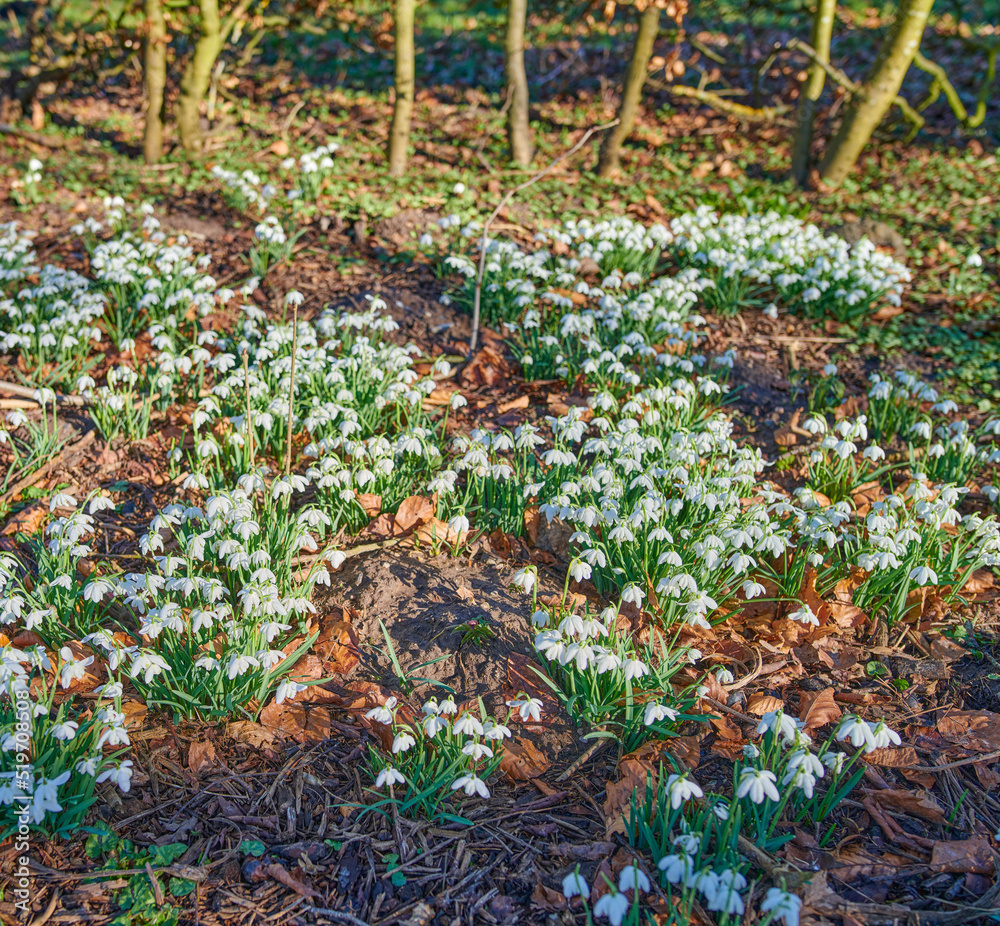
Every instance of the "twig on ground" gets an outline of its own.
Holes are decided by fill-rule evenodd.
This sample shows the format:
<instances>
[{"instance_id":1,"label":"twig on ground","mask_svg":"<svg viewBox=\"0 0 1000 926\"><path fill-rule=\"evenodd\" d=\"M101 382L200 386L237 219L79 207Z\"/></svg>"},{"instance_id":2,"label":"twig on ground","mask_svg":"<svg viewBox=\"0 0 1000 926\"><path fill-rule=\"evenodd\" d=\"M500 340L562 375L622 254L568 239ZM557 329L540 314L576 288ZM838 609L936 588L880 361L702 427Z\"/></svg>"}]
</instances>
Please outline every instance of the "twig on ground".
<instances>
[{"instance_id":1,"label":"twig on ground","mask_svg":"<svg viewBox=\"0 0 1000 926\"><path fill-rule=\"evenodd\" d=\"M291 363L288 407L287 422L287 436L285 462L285 472L286 478L290 473L291 467L293 420L293 407L295 391L295 373L297 342L298 304L293 306L293 323Z\"/></svg>"},{"instance_id":2,"label":"twig on ground","mask_svg":"<svg viewBox=\"0 0 1000 926\"><path fill-rule=\"evenodd\" d=\"M36 397L41 387L33 387L0 380L0 392L22 397L31 401L36 405L45 404ZM85 406L91 403L82 396L56 394L55 400L57 404L71 406Z\"/></svg>"},{"instance_id":3,"label":"twig on ground","mask_svg":"<svg viewBox=\"0 0 1000 926\"><path fill-rule=\"evenodd\" d=\"M360 919L352 914L325 908L316 907L311 905L304 908L307 911L319 916L324 916L337 922L342 922L352 924L352 926L369 926L366 922Z\"/></svg>"},{"instance_id":4,"label":"twig on ground","mask_svg":"<svg viewBox=\"0 0 1000 926\"><path fill-rule=\"evenodd\" d=\"M994 750L994 751L978 756L971 757L936 766L907 766L907 770L921 772L938 773L965 766L982 762L986 762L996 758L1000 758L1000 750Z\"/></svg>"},{"instance_id":5,"label":"twig on ground","mask_svg":"<svg viewBox=\"0 0 1000 926\"><path fill-rule=\"evenodd\" d=\"M556 166L570 157L583 147L593 134L612 128L620 122L616 119L611 122L598 126L591 126L573 147L523 183L507 192L485 222L480 245L480 257L475 288L469 352L469 360L473 355L477 345L483 280L485 272L487 243L489 230L493 222L515 195L529 187L545 176Z\"/></svg>"},{"instance_id":6,"label":"twig on ground","mask_svg":"<svg viewBox=\"0 0 1000 926\"><path fill-rule=\"evenodd\" d=\"M591 744L585 752L576 760L556 779L557 783L565 781L571 777L578 771L611 740L607 737L602 737ZM603 727L598 728L603 730Z\"/></svg>"},{"instance_id":7,"label":"twig on ground","mask_svg":"<svg viewBox=\"0 0 1000 926\"><path fill-rule=\"evenodd\" d=\"M0 123L0 134L13 136L22 138L27 141L37 145L54 149L64 148L67 144L66 140L61 138L44 135L21 129L6 123Z\"/></svg>"},{"instance_id":8,"label":"twig on ground","mask_svg":"<svg viewBox=\"0 0 1000 926\"><path fill-rule=\"evenodd\" d=\"M83 449L94 441L97 429L88 432L81 439L71 446L65 446L49 461L37 470L17 482L0 497L0 504L7 503L25 489L33 485L49 473L66 455Z\"/></svg>"},{"instance_id":9,"label":"twig on ground","mask_svg":"<svg viewBox=\"0 0 1000 926\"><path fill-rule=\"evenodd\" d=\"M44 926L52 916L61 897L61 892L56 888L52 894L44 911L36 918L31 922L30 926Z\"/></svg>"}]
</instances>

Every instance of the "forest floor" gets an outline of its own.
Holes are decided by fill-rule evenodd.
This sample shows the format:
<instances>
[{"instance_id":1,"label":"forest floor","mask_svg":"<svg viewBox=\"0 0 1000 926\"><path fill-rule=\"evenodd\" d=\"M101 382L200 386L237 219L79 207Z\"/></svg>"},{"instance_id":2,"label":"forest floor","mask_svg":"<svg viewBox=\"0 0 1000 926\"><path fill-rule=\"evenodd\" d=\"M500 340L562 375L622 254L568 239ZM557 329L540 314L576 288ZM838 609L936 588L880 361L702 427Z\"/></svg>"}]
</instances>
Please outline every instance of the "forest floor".
<instances>
[{"instance_id":1,"label":"forest floor","mask_svg":"<svg viewBox=\"0 0 1000 926\"><path fill-rule=\"evenodd\" d=\"M510 585L526 568L538 570L538 601L558 613L569 588L573 606L600 611L618 598L587 579L570 584L567 571L576 554L566 531L529 518L516 530L483 530L455 554L418 540L396 509L338 536L346 561L312 597L323 631L300 677L321 680L302 701L243 720L196 721L147 705L129 689L132 784L126 794L103 782L82 831L67 839L32 838L32 923L226 924L295 923L437 924L590 922L592 908L564 896L564 878L577 867L596 896L635 862L654 875L656 861L623 823L635 788L660 787L675 768L695 777L706 794L732 794L733 770L767 713L782 709L819 737L847 713L885 722L902 740L861 760L864 775L821 823L783 820L784 843L754 853L743 920L688 897L684 916L697 923L769 923L759 904L768 887L786 888L802 898L801 922L958 924L996 921L1000 841L1000 597L991 568L977 570L964 589L925 590L898 621L844 609L834 590L803 582L801 595L823 621L808 634L789 619L785 601L724 615L696 640L710 668L732 668L724 685L713 675L697 711L669 737L649 739L633 750L599 738L539 676L532 599ZM49 118L64 129L65 146L44 150L5 138L0 214L35 232L36 260L94 276L92 254L71 227L105 212L95 191L153 204L170 243L183 235L197 254L210 253L216 287L238 289L248 277L258 215L237 206L211 166L278 175L280 162L336 137L341 146L314 202L296 213L294 255L270 269L247 298L275 326L287 322L286 294L301 293L298 320L314 325L326 309L357 313L376 294L399 326L390 343L416 345L414 369L425 377L436 358L451 358L444 382L468 400L447 423L449 438L482 427L510 430L582 409L593 391L580 377L527 378L508 331L487 323L470 358L470 319L444 257L476 244L456 240L431 253L417 242L446 215L481 219L523 174L506 168L494 93L462 88L464 56L449 58L452 38L446 34L427 49L427 68L448 58L456 76L420 93L412 170L399 182L382 177L381 150L388 121L385 97L293 79L284 65L225 77L205 160L138 167L140 88L130 80L53 102ZM781 176L789 151L787 127L749 127L699 108L668 107L660 96L641 118L620 179L600 182L587 173L589 148L509 205L494 231L528 250L535 234L570 218L626 216L649 227L705 205L725 212L779 210L851 239L865 233L914 273L898 307L880 300L871 313L840 321L761 312L767 298L725 315L701 307L704 354L735 356L724 412L737 445L761 450L770 484L785 492L808 482L813 435L803 429L829 364L837 366L836 421L866 410L872 375L907 370L958 401L950 419L984 426L1000 397L1000 316L997 291L1000 167L988 137L950 144L943 116L914 144L886 139L844 191L797 191ZM197 395L152 412L145 438L104 440L85 406L60 410L62 449L0 503L0 548L31 561L22 541L49 523L51 498L103 489L115 499L94 557L149 563L138 542L153 517L186 497L170 451L189 432ZM419 711L422 700L445 689L514 729L487 800L454 801L429 819L374 796L375 755L393 742L366 713L393 697ZM609 114L601 83L615 44L589 52L571 36L538 49L537 72L556 72L535 124L541 165ZM961 515L996 513L994 462L969 477ZM88 374L101 383L114 366L145 361L151 340L140 334L138 348L94 350ZM657 884L640 915L671 923L682 903ZM17 849L0 849L8 891L0 901L3 922L20 922L10 891ZM29 203L19 180L29 156L45 158L45 178ZM242 316L222 305L201 327L231 333ZM541 702L541 717L522 722L508 704L529 694ZM0 379L30 383L37 372L23 353ZM649 636L649 612L637 608L628 633ZM341 60L343 48L330 40L312 64ZM774 82L782 85L797 64L777 61ZM849 496L856 511L886 496ZM674 272L666 259L651 276Z\"/></svg>"}]
</instances>

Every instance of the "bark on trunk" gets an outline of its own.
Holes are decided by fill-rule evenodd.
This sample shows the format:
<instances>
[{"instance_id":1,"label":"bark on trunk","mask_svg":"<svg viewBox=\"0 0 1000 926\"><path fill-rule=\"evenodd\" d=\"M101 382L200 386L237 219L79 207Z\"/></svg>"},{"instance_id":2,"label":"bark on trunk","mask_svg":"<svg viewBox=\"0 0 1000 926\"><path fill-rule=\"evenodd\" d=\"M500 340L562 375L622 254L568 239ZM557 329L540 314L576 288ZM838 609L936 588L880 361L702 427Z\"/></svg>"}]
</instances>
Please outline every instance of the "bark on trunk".
<instances>
[{"instance_id":1,"label":"bark on trunk","mask_svg":"<svg viewBox=\"0 0 1000 926\"><path fill-rule=\"evenodd\" d=\"M147 102L143 149L145 162L151 164L159 161L163 152L163 122L162 115L166 82L166 29L162 0L144 0L147 30L144 64L144 77Z\"/></svg>"},{"instance_id":2,"label":"bark on trunk","mask_svg":"<svg viewBox=\"0 0 1000 926\"><path fill-rule=\"evenodd\" d=\"M196 45L193 55L186 68L181 83L177 111L178 132L185 151L195 154L202 152L204 141L200 124L200 107L210 84L213 68L223 46L224 40L218 0L200 0L201 26L202 33Z\"/></svg>"},{"instance_id":3,"label":"bark on trunk","mask_svg":"<svg viewBox=\"0 0 1000 926\"><path fill-rule=\"evenodd\" d=\"M597 172L600 177L607 177L619 170L621 145L632 131L646 78L655 40L659 31L660 9L651 2L641 14L633 51L627 70L618 114L619 124L606 134L600 150Z\"/></svg>"},{"instance_id":4,"label":"bark on trunk","mask_svg":"<svg viewBox=\"0 0 1000 926\"><path fill-rule=\"evenodd\" d=\"M829 146L820 168L820 175L825 184L836 187L842 183L898 93L905 75L918 49L933 0L900 0L895 22L884 42L870 74L852 98L839 128Z\"/></svg>"},{"instance_id":5,"label":"bark on trunk","mask_svg":"<svg viewBox=\"0 0 1000 926\"><path fill-rule=\"evenodd\" d=\"M529 89L524 61L525 29L527 0L509 0L505 49L505 65L510 103L507 124L508 138L512 160L520 166L527 166L532 160L532 144L529 122Z\"/></svg>"},{"instance_id":6,"label":"bark on trunk","mask_svg":"<svg viewBox=\"0 0 1000 926\"><path fill-rule=\"evenodd\" d=\"M415 0L396 0L395 13L395 99L389 139L388 160L389 173L393 176L401 176L406 170L415 87L415 63L414 36Z\"/></svg>"},{"instance_id":7,"label":"bark on trunk","mask_svg":"<svg viewBox=\"0 0 1000 926\"><path fill-rule=\"evenodd\" d=\"M818 60L813 62L806 82L800 92L797 127L793 145L792 174L797 183L804 186L808 177L811 146L813 135L815 111L825 84L826 72L819 61L829 63L831 39L837 0L818 0L811 38L811 43Z\"/></svg>"}]
</instances>

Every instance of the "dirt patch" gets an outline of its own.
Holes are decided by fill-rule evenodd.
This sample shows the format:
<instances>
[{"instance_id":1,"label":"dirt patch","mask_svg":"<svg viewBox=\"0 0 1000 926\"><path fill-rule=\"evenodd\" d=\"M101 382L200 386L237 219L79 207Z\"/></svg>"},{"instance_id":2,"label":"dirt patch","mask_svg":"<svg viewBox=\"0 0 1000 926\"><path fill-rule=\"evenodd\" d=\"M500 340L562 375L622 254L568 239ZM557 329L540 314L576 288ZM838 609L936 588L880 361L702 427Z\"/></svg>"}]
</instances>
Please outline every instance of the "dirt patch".
<instances>
[{"instance_id":1,"label":"dirt patch","mask_svg":"<svg viewBox=\"0 0 1000 926\"><path fill-rule=\"evenodd\" d=\"M507 591L513 568L505 564L480 565L443 556L423 560L412 554L384 551L347 560L334 596L362 612L357 628L364 656L354 675L398 691L403 688L394 668L381 627L385 626L401 668L415 686L415 699L446 695L446 685L459 701L480 697L492 713L503 705L503 694L507 681L507 659L512 653L534 658L530 622L531 606L529 597ZM483 628L473 640L466 637L471 624Z\"/></svg>"}]
</instances>

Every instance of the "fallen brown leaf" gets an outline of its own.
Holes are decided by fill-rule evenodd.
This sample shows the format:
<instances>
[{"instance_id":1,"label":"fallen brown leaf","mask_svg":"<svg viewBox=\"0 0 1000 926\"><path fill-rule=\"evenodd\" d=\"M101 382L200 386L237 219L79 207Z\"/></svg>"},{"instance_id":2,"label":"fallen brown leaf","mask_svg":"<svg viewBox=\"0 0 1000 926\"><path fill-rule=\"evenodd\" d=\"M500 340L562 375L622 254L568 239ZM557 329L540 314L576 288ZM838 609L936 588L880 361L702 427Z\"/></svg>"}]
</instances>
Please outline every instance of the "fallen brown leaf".
<instances>
[{"instance_id":1,"label":"fallen brown leaf","mask_svg":"<svg viewBox=\"0 0 1000 926\"><path fill-rule=\"evenodd\" d=\"M932 850L931 867L938 871L953 873L968 873L984 875L993 875L995 868L995 858L988 839L984 837L975 837L969 839L935 843Z\"/></svg>"},{"instance_id":2,"label":"fallen brown leaf","mask_svg":"<svg viewBox=\"0 0 1000 926\"><path fill-rule=\"evenodd\" d=\"M842 710L835 704L833 688L825 688L813 697L806 698L813 693L803 692L800 710L800 718L805 724L805 732L811 734L818 729L837 720L842 716Z\"/></svg>"},{"instance_id":3,"label":"fallen brown leaf","mask_svg":"<svg viewBox=\"0 0 1000 926\"><path fill-rule=\"evenodd\" d=\"M500 771L507 775L513 781L525 781L537 778L541 775L550 767L550 763L542 753L526 738L512 738L506 742L500 766Z\"/></svg>"},{"instance_id":4,"label":"fallen brown leaf","mask_svg":"<svg viewBox=\"0 0 1000 926\"><path fill-rule=\"evenodd\" d=\"M197 776L218 767L218 761L215 746L211 741L203 740L193 740L189 748L188 755L188 768Z\"/></svg>"},{"instance_id":5,"label":"fallen brown leaf","mask_svg":"<svg viewBox=\"0 0 1000 926\"><path fill-rule=\"evenodd\" d=\"M886 809L904 813L920 818L932 823L943 823L947 820L944 810L931 793L925 790L914 790L891 789L872 792L871 798Z\"/></svg>"},{"instance_id":6,"label":"fallen brown leaf","mask_svg":"<svg viewBox=\"0 0 1000 926\"><path fill-rule=\"evenodd\" d=\"M418 526L427 522L434 518L435 507L429 498L422 496L410 496L401 502L395 516L393 533L398 536L408 533Z\"/></svg>"}]
</instances>

